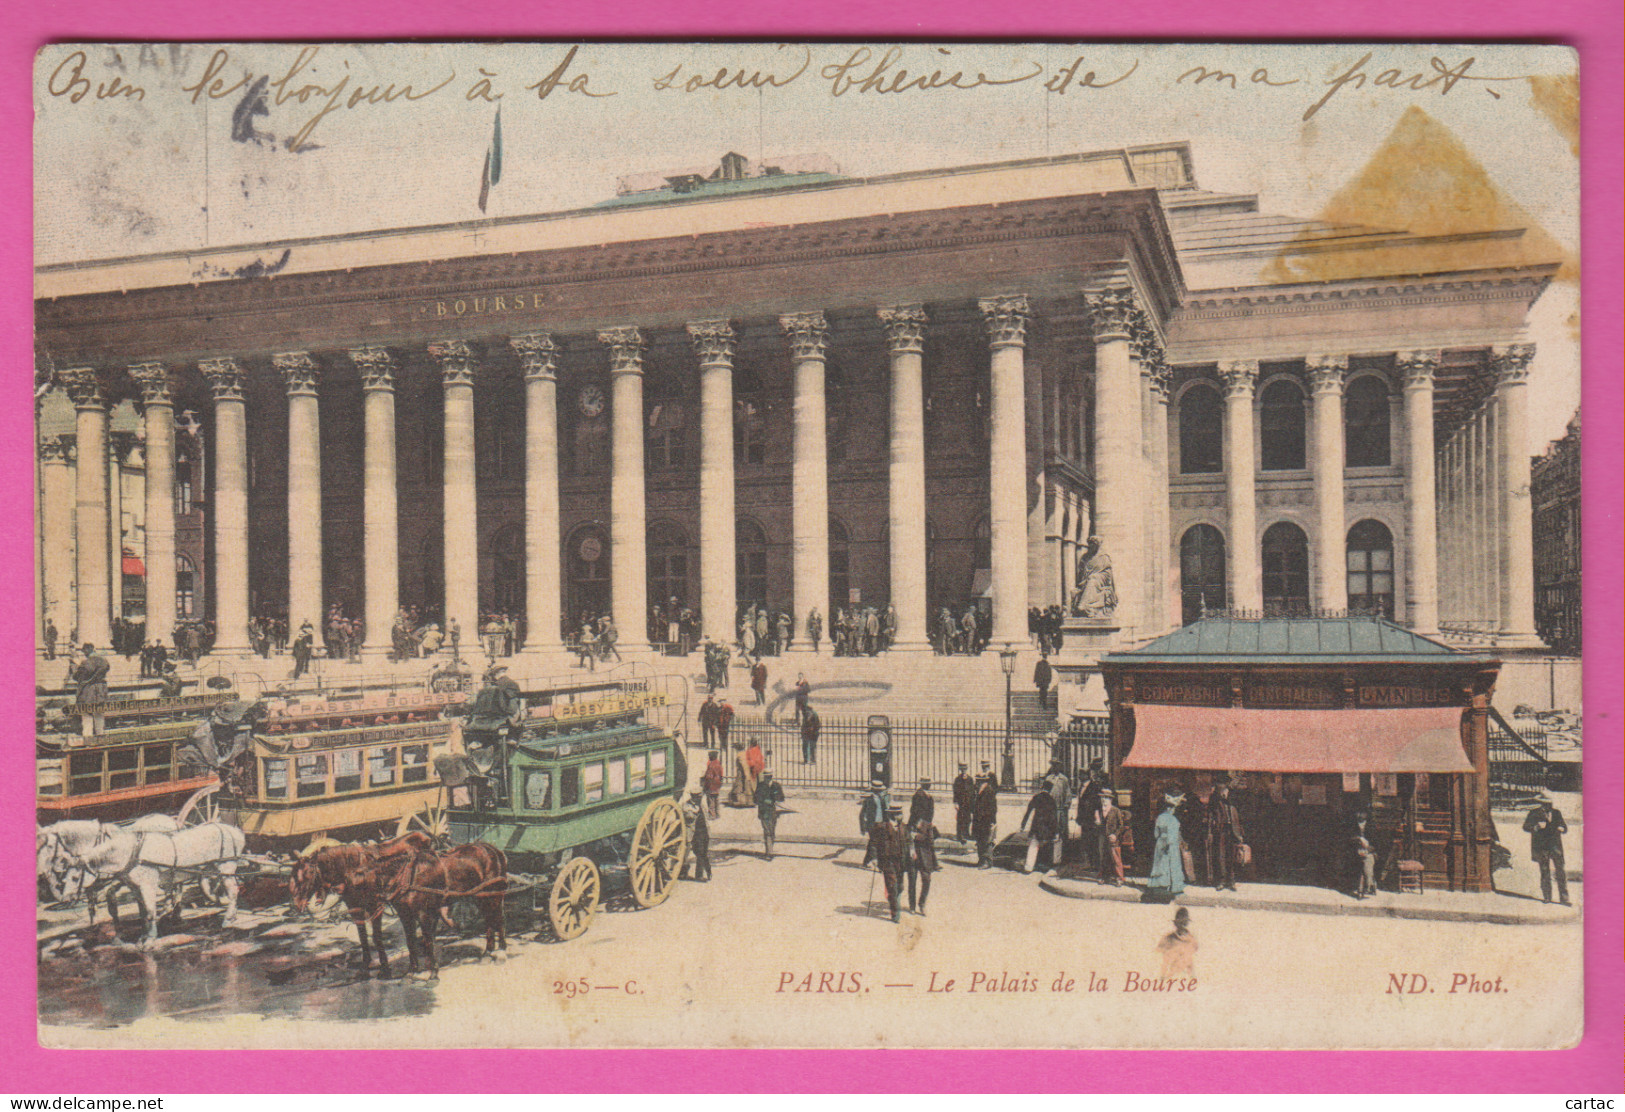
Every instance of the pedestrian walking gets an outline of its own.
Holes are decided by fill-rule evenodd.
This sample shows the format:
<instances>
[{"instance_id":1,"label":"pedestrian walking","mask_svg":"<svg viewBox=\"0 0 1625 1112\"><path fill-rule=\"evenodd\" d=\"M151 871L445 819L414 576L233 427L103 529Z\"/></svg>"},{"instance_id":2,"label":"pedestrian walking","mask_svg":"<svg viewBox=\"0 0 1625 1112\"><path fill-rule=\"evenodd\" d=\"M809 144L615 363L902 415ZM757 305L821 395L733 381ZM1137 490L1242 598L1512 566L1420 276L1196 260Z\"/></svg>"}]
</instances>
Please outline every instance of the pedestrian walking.
<instances>
[{"instance_id":1,"label":"pedestrian walking","mask_svg":"<svg viewBox=\"0 0 1625 1112\"><path fill-rule=\"evenodd\" d=\"M803 673L798 673L797 680L793 691L796 720L799 723L807 711L810 694L810 685Z\"/></svg>"},{"instance_id":2,"label":"pedestrian walking","mask_svg":"<svg viewBox=\"0 0 1625 1112\"><path fill-rule=\"evenodd\" d=\"M1164 795L1162 812L1155 822L1152 864L1146 890L1147 898L1156 902L1169 902L1183 892L1185 884L1179 821L1175 813L1184 800L1183 792L1171 792Z\"/></svg>"},{"instance_id":3,"label":"pedestrian walking","mask_svg":"<svg viewBox=\"0 0 1625 1112\"><path fill-rule=\"evenodd\" d=\"M1570 905L1566 876L1566 870L1562 837L1568 830L1562 813L1546 799L1531 810L1524 822L1524 830L1531 835L1531 857L1539 866L1543 902L1551 902L1552 880L1555 875L1560 904Z\"/></svg>"},{"instance_id":4,"label":"pedestrian walking","mask_svg":"<svg viewBox=\"0 0 1625 1112\"><path fill-rule=\"evenodd\" d=\"M823 620L818 609L815 605L809 612L806 625L808 638L812 644L812 648L815 653L819 652L821 638L823 630Z\"/></svg>"},{"instance_id":5,"label":"pedestrian walking","mask_svg":"<svg viewBox=\"0 0 1625 1112\"><path fill-rule=\"evenodd\" d=\"M934 821L934 799L930 793L932 782L927 776L919 779L919 786L911 798L907 823L911 828L923 822L930 823Z\"/></svg>"},{"instance_id":6,"label":"pedestrian walking","mask_svg":"<svg viewBox=\"0 0 1625 1112\"><path fill-rule=\"evenodd\" d=\"M1028 836L1027 850L1022 871L1030 875L1039 860L1042 850L1047 856L1046 866L1042 871L1048 871L1060 863L1061 845L1054 798L1047 790L1041 789L1031 797L1021 824L1021 831Z\"/></svg>"},{"instance_id":7,"label":"pedestrian walking","mask_svg":"<svg viewBox=\"0 0 1625 1112\"><path fill-rule=\"evenodd\" d=\"M940 868L935 851L936 828L929 818L916 821L911 817L906 830L907 842L905 861L905 870L907 881L909 910L924 917L932 880L932 874ZM914 798L918 800L920 793Z\"/></svg>"},{"instance_id":8,"label":"pedestrian walking","mask_svg":"<svg viewBox=\"0 0 1625 1112\"><path fill-rule=\"evenodd\" d=\"M1080 840L1083 853L1093 867L1104 870L1105 866L1101 851L1100 829L1104 796L1109 793L1109 785L1105 782L1102 759L1096 758L1091 763L1087 780L1079 794L1077 810L1077 819L1080 829Z\"/></svg>"},{"instance_id":9,"label":"pedestrian walking","mask_svg":"<svg viewBox=\"0 0 1625 1112\"><path fill-rule=\"evenodd\" d=\"M818 739L821 731L821 721L815 709L807 705L802 715L801 728L803 763L809 765L816 764Z\"/></svg>"},{"instance_id":10,"label":"pedestrian walking","mask_svg":"<svg viewBox=\"0 0 1625 1112\"><path fill-rule=\"evenodd\" d=\"M618 630L607 616L601 619L599 638L603 659L607 662L612 655L616 663L623 663L622 658L618 651Z\"/></svg>"},{"instance_id":11,"label":"pedestrian walking","mask_svg":"<svg viewBox=\"0 0 1625 1112\"><path fill-rule=\"evenodd\" d=\"M743 742L734 742L734 779L730 794L730 805L743 807L753 805L755 784L752 782L744 752Z\"/></svg>"},{"instance_id":12,"label":"pedestrian walking","mask_svg":"<svg viewBox=\"0 0 1625 1112\"><path fill-rule=\"evenodd\" d=\"M882 820L870 829L863 867L873 863L883 878L887 902L893 923L900 921L900 894L908 849L906 832L901 820L901 807L888 806Z\"/></svg>"},{"instance_id":13,"label":"pedestrian walking","mask_svg":"<svg viewBox=\"0 0 1625 1112\"><path fill-rule=\"evenodd\" d=\"M763 834L765 857L770 861L774 855L774 843L779 812L779 806L785 799L783 788L768 770L762 769L754 794L754 799Z\"/></svg>"},{"instance_id":14,"label":"pedestrian walking","mask_svg":"<svg viewBox=\"0 0 1625 1112\"><path fill-rule=\"evenodd\" d=\"M890 802L885 783L877 778L870 782L869 795L865 797L860 806L860 817L859 822L860 834L867 836L878 824L884 821Z\"/></svg>"},{"instance_id":15,"label":"pedestrian walking","mask_svg":"<svg viewBox=\"0 0 1625 1112\"><path fill-rule=\"evenodd\" d=\"M301 626L297 637L293 643L292 650L294 665L291 679L298 680L309 667L313 649L314 630L310 622L306 621Z\"/></svg>"},{"instance_id":16,"label":"pedestrian walking","mask_svg":"<svg viewBox=\"0 0 1625 1112\"><path fill-rule=\"evenodd\" d=\"M1125 878L1123 856L1124 842L1128 828L1127 814L1116 806L1112 793L1106 792L1099 796L1098 820L1098 845L1093 852L1098 862L1099 879L1114 886L1121 886Z\"/></svg>"},{"instance_id":17,"label":"pedestrian walking","mask_svg":"<svg viewBox=\"0 0 1625 1112\"><path fill-rule=\"evenodd\" d=\"M725 779L725 772L719 758L719 750L710 750L708 754L708 762L701 779L701 785L710 818L720 817L720 790Z\"/></svg>"},{"instance_id":18,"label":"pedestrian walking","mask_svg":"<svg viewBox=\"0 0 1625 1112\"><path fill-rule=\"evenodd\" d=\"M1354 895L1356 899L1363 899L1375 894L1377 889L1375 879L1376 853L1367 834L1368 816L1363 812L1356 814L1355 831L1350 841L1356 880Z\"/></svg>"},{"instance_id":19,"label":"pedestrian walking","mask_svg":"<svg viewBox=\"0 0 1625 1112\"><path fill-rule=\"evenodd\" d=\"M765 691L767 684L768 676L767 667L759 657L753 666L751 673L751 687L755 694L755 701L757 705L765 705Z\"/></svg>"},{"instance_id":20,"label":"pedestrian walking","mask_svg":"<svg viewBox=\"0 0 1625 1112\"><path fill-rule=\"evenodd\" d=\"M705 808L701 801L701 792L696 791L691 793L685 809L685 821L689 828L690 860L685 862L680 876L686 877L692 864L693 878L696 882L707 882L713 877L709 854L710 834Z\"/></svg>"},{"instance_id":21,"label":"pedestrian walking","mask_svg":"<svg viewBox=\"0 0 1625 1112\"><path fill-rule=\"evenodd\" d=\"M1209 882L1214 888L1235 891L1235 871L1244 841L1239 812L1229 798L1230 781L1228 776L1221 776L1214 787L1205 811L1206 831L1207 874Z\"/></svg>"},{"instance_id":22,"label":"pedestrian walking","mask_svg":"<svg viewBox=\"0 0 1625 1112\"><path fill-rule=\"evenodd\" d=\"M729 739L730 727L737 713L725 697L718 705L716 722L717 738L718 747L727 747Z\"/></svg>"},{"instance_id":23,"label":"pedestrian walking","mask_svg":"<svg viewBox=\"0 0 1625 1112\"><path fill-rule=\"evenodd\" d=\"M998 808L998 784L989 767L989 762L983 762L983 775L979 783L973 811L972 833L976 843L979 868L987 869L992 867L994 848L996 844Z\"/></svg>"},{"instance_id":24,"label":"pedestrian walking","mask_svg":"<svg viewBox=\"0 0 1625 1112\"><path fill-rule=\"evenodd\" d=\"M970 833L977 788L975 779L969 774L967 762L959 762L957 775L952 786L952 796L955 809L955 830L957 843L963 846Z\"/></svg>"},{"instance_id":25,"label":"pedestrian walking","mask_svg":"<svg viewBox=\"0 0 1625 1112\"><path fill-rule=\"evenodd\" d=\"M709 692L697 711L697 719L701 729L701 744L709 748L717 743L717 722L719 707L713 694Z\"/></svg>"},{"instance_id":26,"label":"pedestrian walking","mask_svg":"<svg viewBox=\"0 0 1625 1112\"><path fill-rule=\"evenodd\" d=\"M1174 930L1159 941L1157 948L1162 956L1161 978L1165 980L1191 975L1194 971L1193 962L1198 946L1195 936L1189 929L1190 914L1187 908L1181 907L1176 910L1174 921Z\"/></svg>"},{"instance_id":27,"label":"pedestrian walking","mask_svg":"<svg viewBox=\"0 0 1625 1112\"><path fill-rule=\"evenodd\" d=\"M1049 705L1048 701L1053 672L1047 654L1042 654L1035 666L1033 681L1039 695L1041 710L1047 710Z\"/></svg>"}]
</instances>

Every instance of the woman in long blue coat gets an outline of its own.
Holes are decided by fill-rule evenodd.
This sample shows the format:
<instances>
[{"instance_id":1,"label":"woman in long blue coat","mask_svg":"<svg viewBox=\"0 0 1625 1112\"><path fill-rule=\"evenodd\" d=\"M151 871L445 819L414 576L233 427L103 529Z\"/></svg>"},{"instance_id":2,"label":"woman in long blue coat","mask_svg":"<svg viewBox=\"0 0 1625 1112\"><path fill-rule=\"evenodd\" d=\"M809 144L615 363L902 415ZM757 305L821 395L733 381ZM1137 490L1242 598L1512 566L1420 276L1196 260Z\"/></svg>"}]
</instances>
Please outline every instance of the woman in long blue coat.
<instances>
[{"instance_id":1,"label":"woman in long blue coat","mask_svg":"<svg viewBox=\"0 0 1625 1112\"><path fill-rule=\"evenodd\" d=\"M1168 902L1182 893L1185 883L1185 878L1182 859L1180 825L1175 812L1185 797L1181 793L1164 795L1163 810L1154 823L1154 845L1151 869L1146 890L1146 898L1159 902Z\"/></svg>"}]
</instances>

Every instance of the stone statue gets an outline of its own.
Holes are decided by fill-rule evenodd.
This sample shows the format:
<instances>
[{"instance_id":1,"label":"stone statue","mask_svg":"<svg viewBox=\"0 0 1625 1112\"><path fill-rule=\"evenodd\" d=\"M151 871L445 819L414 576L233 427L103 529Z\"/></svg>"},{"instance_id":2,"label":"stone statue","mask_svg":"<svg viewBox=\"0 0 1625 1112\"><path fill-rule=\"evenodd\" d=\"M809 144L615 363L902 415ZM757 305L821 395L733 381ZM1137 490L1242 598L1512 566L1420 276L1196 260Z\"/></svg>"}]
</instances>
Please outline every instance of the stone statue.
<instances>
[{"instance_id":1,"label":"stone statue","mask_svg":"<svg viewBox=\"0 0 1625 1112\"><path fill-rule=\"evenodd\" d=\"M1101 550L1099 536L1090 536L1086 551L1078 561L1076 579L1078 586L1071 599L1072 615L1093 618L1108 618L1114 613L1118 603L1111 560L1108 554Z\"/></svg>"}]
</instances>

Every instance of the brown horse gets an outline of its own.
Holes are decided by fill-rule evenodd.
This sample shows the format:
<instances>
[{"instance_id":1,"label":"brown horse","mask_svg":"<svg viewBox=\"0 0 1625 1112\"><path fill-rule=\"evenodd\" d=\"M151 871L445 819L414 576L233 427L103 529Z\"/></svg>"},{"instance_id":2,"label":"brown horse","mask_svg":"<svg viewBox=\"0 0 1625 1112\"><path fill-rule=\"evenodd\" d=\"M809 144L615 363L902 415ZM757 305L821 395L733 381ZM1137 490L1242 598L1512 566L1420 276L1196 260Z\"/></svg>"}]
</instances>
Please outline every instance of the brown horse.
<instances>
[{"instance_id":1,"label":"brown horse","mask_svg":"<svg viewBox=\"0 0 1625 1112\"><path fill-rule=\"evenodd\" d=\"M378 863L378 870L387 899L401 921L407 941L410 971L418 972L419 942L431 976L439 975L434 944L435 928L445 906L451 899L468 898L474 902L482 914L486 936L485 954L492 954L499 948L505 952L504 900L506 889L506 855L485 842L456 846L441 854L425 852L398 856Z\"/></svg>"},{"instance_id":2,"label":"brown horse","mask_svg":"<svg viewBox=\"0 0 1625 1112\"><path fill-rule=\"evenodd\" d=\"M379 874L381 865L427 851L433 840L425 833L415 831L402 837L376 845L340 844L325 846L296 861L290 879L290 893L295 910L304 914L312 898L320 898L333 891L340 894L357 929L361 948L363 970L370 969L372 954L376 951L380 972L388 974L388 965L381 920L386 901ZM367 929L370 922L373 941L369 944Z\"/></svg>"}]
</instances>

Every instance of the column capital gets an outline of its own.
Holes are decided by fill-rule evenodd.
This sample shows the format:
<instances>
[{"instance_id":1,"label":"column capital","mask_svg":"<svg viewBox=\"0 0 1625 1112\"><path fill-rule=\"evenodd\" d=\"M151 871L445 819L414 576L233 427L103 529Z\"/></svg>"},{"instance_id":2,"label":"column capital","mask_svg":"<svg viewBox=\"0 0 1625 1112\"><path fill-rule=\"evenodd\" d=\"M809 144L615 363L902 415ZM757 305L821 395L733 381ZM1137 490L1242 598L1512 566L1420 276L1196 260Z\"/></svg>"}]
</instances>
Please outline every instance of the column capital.
<instances>
[{"instance_id":1,"label":"column capital","mask_svg":"<svg viewBox=\"0 0 1625 1112\"><path fill-rule=\"evenodd\" d=\"M1442 354L1437 350L1397 351L1394 356L1396 369L1400 375L1405 388L1430 388Z\"/></svg>"},{"instance_id":2,"label":"column capital","mask_svg":"<svg viewBox=\"0 0 1625 1112\"><path fill-rule=\"evenodd\" d=\"M1150 385L1155 401L1166 405L1170 401L1172 392L1172 373L1169 367L1159 360L1151 366L1150 375Z\"/></svg>"},{"instance_id":3,"label":"column capital","mask_svg":"<svg viewBox=\"0 0 1625 1112\"><path fill-rule=\"evenodd\" d=\"M209 381L215 402L244 400L243 385L244 375L241 367L236 359L227 357L201 361L198 365L201 372Z\"/></svg>"},{"instance_id":4,"label":"column capital","mask_svg":"<svg viewBox=\"0 0 1625 1112\"><path fill-rule=\"evenodd\" d=\"M1251 397L1254 391L1260 364L1255 360L1233 360L1218 363L1218 374L1224 383L1227 397Z\"/></svg>"},{"instance_id":5,"label":"column capital","mask_svg":"<svg viewBox=\"0 0 1625 1112\"><path fill-rule=\"evenodd\" d=\"M618 326L597 331L597 339L610 348L610 375L631 374L641 374L643 369L643 353L646 346L639 329L634 326Z\"/></svg>"},{"instance_id":6,"label":"column capital","mask_svg":"<svg viewBox=\"0 0 1625 1112\"><path fill-rule=\"evenodd\" d=\"M75 456L76 435L72 434L61 434L40 439L37 450L41 462L45 464L59 463L64 464L72 463Z\"/></svg>"},{"instance_id":7,"label":"column capital","mask_svg":"<svg viewBox=\"0 0 1625 1112\"><path fill-rule=\"evenodd\" d=\"M392 391L394 373L396 366L394 358L387 348L380 346L364 346L348 350L347 354L360 373L364 392L377 391Z\"/></svg>"},{"instance_id":8,"label":"column capital","mask_svg":"<svg viewBox=\"0 0 1625 1112\"><path fill-rule=\"evenodd\" d=\"M106 410L107 402L102 376L95 368L82 367L59 371L56 376L57 381L67 393L76 410Z\"/></svg>"},{"instance_id":9,"label":"column capital","mask_svg":"<svg viewBox=\"0 0 1625 1112\"><path fill-rule=\"evenodd\" d=\"M509 345L517 354L520 360L523 378L527 381L556 379L558 348L549 332L534 332L509 336Z\"/></svg>"},{"instance_id":10,"label":"column capital","mask_svg":"<svg viewBox=\"0 0 1625 1112\"><path fill-rule=\"evenodd\" d=\"M1021 294L978 299L978 305L988 330L990 347L1022 347L1025 343L1025 329L1031 314L1027 295Z\"/></svg>"},{"instance_id":11,"label":"column capital","mask_svg":"<svg viewBox=\"0 0 1625 1112\"><path fill-rule=\"evenodd\" d=\"M923 352L923 337L928 318L923 306L918 303L908 303L885 307L880 307L877 311L886 333L889 349L893 354L918 353Z\"/></svg>"},{"instance_id":12,"label":"column capital","mask_svg":"<svg viewBox=\"0 0 1625 1112\"><path fill-rule=\"evenodd\" d=\"M143 406L172 406L172 383L166 367L162 363L146 362L128 366L128 373L137 384L141 391Z\"/></svg>"},{"instance_id":13,"label":"column capital","mask_svg":"<svg viewBox=\"0 0 1625 1112\"><path fill-rule=\"evenodd\" d=\"M121 465L135 449L142 439L135 433L128 431L110 431L108 436L110 456Z\"/></svg>"},{"instance_id":14,"label":"column capital","mask_svg":"<svg viewBox=\"0 0 1625 1112\"><path fill-rule=\"evenodd\" d=\"M793 358L798 360L813 359L823 359L828 340L828 325L823 311L809 311L780 315L780 325L790 344Z\"/></svg>"},{"instance_id":15,"label":"column capital","mask_svg":"<svg viewBox=\"0 0 1625 1112\"><path fill-rule=\"evenodd\" d=\"M1535 345L1531 343L1514 343L1505 345L1499 345L1492 348L1490 360L1500 386L1520 385L1527 382L1530 364L1535 354Z\"/></svg>"},{"instance_id":16,"label":"column capital","mask_svg":"<svg viewBox=\"0 0 1625 1112\"><path fill-rule=\"evenodd\" d=\"M321 370L307 351L291 351L278 353L273 356L273 365L283 375L288 396L317 396Z\"/></svg>"},{"instance_id":17,"label":"column capital","mask_svg":"<svg viewBox=\"0 0 1625 1112\"><path fill-rule=\"evenodd\" d=\"M1306 357L1305 362L1306 373L1310 382L1312 392L1341 394L1348 366L1348 356L1343 354L1318 354Z\"/></svg>"},{"instance_id":18,"label":"column capital","mask_svg":"<svg viewBox=\"0 0 1625 1112\"><path fill-rule=\"evenodd\" d=\"M1148 314L1136 300L1131 313L1129 324L1129 340L1133 357L1139 363L1144 374L1151 375L1151 368L1163 362L1164 349Z\"/></svg>"},{"instance_id":19,"label":"column capital","mask_svg":"<svg viewBox=\"0 0 1625 1112\"><path fill-rule=\"evenodd\" d=\"M717 365L732 366L736 343L736 336L730 321L723 319L688 322L686 330L692 340L701 365Z\"/></svg>"},{"instance_id":20,"label":"column capital","mask_svg":"<svg viewBox=\"0 0 1625 1112\"><path fill-rule=\"evenodd\" d=\"M1127 286L1110 286L1083 292L1095 343L1131 339L1134 313L1138 310L1138 300L1133 290Z\"/></svg>"},{"instance_id":21,"label":"column capital","mask_svg":"<svg viewBox=\"0 0 1625 1112\"><path fill-rule=\"evenodd\" d=\"M444 385L448 387L459 385L472 386L478 367L477 359L473 346L466 341L451 339L431 342L427 347L429 354L439 363Z\"/></svg>"}]
</instances>

